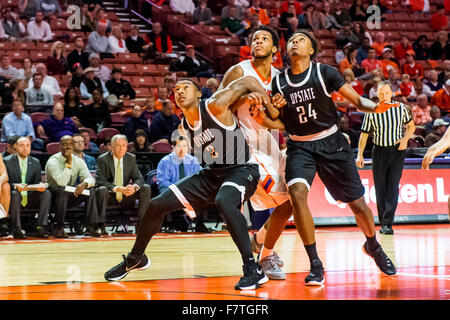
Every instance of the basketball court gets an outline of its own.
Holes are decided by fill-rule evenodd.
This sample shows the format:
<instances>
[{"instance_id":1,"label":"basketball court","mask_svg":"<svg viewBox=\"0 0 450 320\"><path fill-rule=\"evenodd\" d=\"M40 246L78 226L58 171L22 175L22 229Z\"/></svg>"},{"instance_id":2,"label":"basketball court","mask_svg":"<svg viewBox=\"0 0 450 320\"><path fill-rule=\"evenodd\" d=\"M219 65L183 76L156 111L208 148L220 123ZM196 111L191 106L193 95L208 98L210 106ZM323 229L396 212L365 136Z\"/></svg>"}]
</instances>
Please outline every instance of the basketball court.
<instances>
[{"instance_id":1,"label":"basketball court","mask_svg":"<svg viewBox=\"0 0 450 320\"><path fill-rule=\"evenodd\" d=\"M104 272L119 262L122 254L127 254L134 243L134 235L96 238L79 238L40 240L36 239L22 240L0 239L0 300L446 300L450 299L450 224L427 224L423 225L394 225L395 235L381 235L377 232L377 237L388 255L397 266L397 276L389 277L381 274L373 261L362 252L361 247L365 238L357 227L317 227L316 232L319 254L325 266L325 282L323 286L306 287L303 280L309 271L309 262L303 246L295 229L286 229L277 243L275 249L284 261L283 271L288 275L285 281L270 280L258 290L240 291L234 290L234 285L242 274L242 264L240 256L229 234L224 231L207 234L184 233L168 234L157 234L151 242L146 252L152 263L148 270L132 272L120 282L107 282L103 276Z\"/></svg>"}]
</instances>

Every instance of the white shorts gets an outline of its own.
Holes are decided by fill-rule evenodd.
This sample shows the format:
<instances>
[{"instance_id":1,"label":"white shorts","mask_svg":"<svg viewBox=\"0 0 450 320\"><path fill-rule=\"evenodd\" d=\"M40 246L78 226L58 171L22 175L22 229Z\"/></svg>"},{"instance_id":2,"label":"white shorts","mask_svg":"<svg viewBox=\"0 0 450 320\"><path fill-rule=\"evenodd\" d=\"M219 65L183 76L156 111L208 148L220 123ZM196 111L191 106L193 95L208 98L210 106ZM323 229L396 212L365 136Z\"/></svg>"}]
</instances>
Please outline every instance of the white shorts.
<instances>
[{"instance_id":1,"label":"white shorts","mask_svg":"<svg viewBox=\"0 0 450 320\"><path fill-rule=\"evenodd\" d=\"M253 153L259 165L260 177L256 191L250 199L251 205L255 211L261 211L277 207L289 200L288 188L284 179L285 174L286 156L285 152L280 152L278 155L279 159L274 159L274 157L255 151Z\"/></svg>"}]
</instances>

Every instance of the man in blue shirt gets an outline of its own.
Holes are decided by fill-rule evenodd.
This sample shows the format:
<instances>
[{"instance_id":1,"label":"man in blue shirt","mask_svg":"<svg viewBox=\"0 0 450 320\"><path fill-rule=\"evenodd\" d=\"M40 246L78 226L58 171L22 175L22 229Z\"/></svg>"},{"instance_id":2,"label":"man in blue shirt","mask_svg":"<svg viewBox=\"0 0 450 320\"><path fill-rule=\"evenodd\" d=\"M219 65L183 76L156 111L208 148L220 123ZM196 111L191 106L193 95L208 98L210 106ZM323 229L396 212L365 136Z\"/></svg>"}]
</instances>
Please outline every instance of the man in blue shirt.
<instances>
[{"instance_id":1,"label":"man in blue shirt","mask_svg":"<svg viewBox=\"0 0 450 320\"><path fill-rule=\"evenodd\" d=\"M82 159L86 162L88 168L91 172L96 170L96 166L97 166L95 157L88 155L83 152L84 150L84 140L81 134L77 133L73 135L73 143L74 141L73 149L73 153L77 156Z\"/></svg>"},{"instance_id":2,"label":"man in blue shirt","mask_svg":"<svg viewBox=\"0 0 450 320\"><path fill-rule=\"evenodd\" d=\"M161 159L157 167L157 179L158 191L161 193L165 191L169 186L186 177L188 177L198 172L202 169L196 157L187 154L189 149L188 140L182 136L178 136L171 140L174 148L172 152ZM203 212L197 212L195 220L195 232L211 232L203 223ZM173 213L168 216L169 221L167 221L171 226L177 228L176 223L177 213ZM184 212L183 215L184 219L190 219L185 217ZM187 230L179 230L183 232ZM171 218L174 221L170 221Z\"/></svg>"},{"instance_id":3,"label":"man in blue shirt","mask_svg":"<svg viewBox=\"0 0 450 320\"><path fill-rule=\"evenodd\" d=\"M38 150L40 151L44 149L44 144L43 140L36 138L32 122L31 117L24 113L24 108L23 104L21 100L14 100L13 102L12 111L5 116L2 121L2 136L1 141L6 142L9 137L16 135L23 137L28 137L32 142L31 146L33 150Z\"/></svg>"},{"instance_id":4,"label":"man in blue shirt","mask_svg":"<svg viewBox=\"0 0 450 320\"><path fill-rule=\"evenodd\" d=\"M169 99L163 102L162 108L160 113L155 116L151 123L150 128L151 135L150 138L150 142L161 141L159 140L170 142L172 133L176 130L181 122L179 117L173 113L173 104Z\"/></svg>"},{"instance_id":5,"label":"man in blue shirt","mask_svg":"<svg viewBox=\"0 0 450 320\"><path fill-rule=\"evenodd\" d=\"M49 139L49 142L59 142L61 138L66 135L72 136L79 131L73 121L69 118L64 118L64 108L61 102L57 102L53 108L53 113L50 118L42 121L38 123L37 130L38 134L41 136L45 133Z\"/></svg>"}]
</instances>

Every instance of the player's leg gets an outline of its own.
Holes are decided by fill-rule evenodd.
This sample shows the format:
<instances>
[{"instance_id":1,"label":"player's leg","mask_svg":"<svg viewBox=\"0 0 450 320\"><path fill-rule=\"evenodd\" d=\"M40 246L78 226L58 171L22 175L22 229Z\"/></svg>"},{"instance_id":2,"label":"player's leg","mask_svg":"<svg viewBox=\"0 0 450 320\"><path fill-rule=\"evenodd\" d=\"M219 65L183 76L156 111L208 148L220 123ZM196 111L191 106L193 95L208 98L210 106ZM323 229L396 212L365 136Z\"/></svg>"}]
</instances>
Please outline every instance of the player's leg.
<instances>
[{"instance_id":1,"label":"player's leg","mask_svg":"<svg viewBox=\"0 0 450 320\"><path fill-rule=\"evenodd\" d=\"M240 290L255 289L261 285L269 280L264 274L256 262L253 255L248 233L247 222L241 211L243 203L252 196L257 187L259 176L258 165L246 165L237 167L228 173L217 194L215 200L216 207L227 226L227 228L242 257L244 274L234 288Z\"/></svg>"},{"instance_id":2,"label":"player's leg","mask_svg":"<svg viewBox=\"0 0 450 320\"><path fill-rule=\"evenodd\" d=\"M385 253L376 238L375 226L372 211L367 205L363 197L348 203L355 216L356 221L358 225L366 237L366 241L363 246L363 251L373 259L379 268L382 272L388 275L395 275L396 271L395 265L393 263Z\"/></svg>"},{"instance_id":3,"label":"player's leg","mask_svg":"<svg viewBox=\"0 0 450 320\"><path fill-rule=\"evenodd\" d=\"M148 207L139 225L135 242L131 251L127 256L123 255L123 261L105 273L105 279L112 281L116 281L121 279L127 275L132 269L144 270L150 265L150 261L144 253L151 239L161 228L165 215L175 211L187 208L193 211L193 206L201 201L205 202L205 197L209 197L210 191L203 182L204 176L201 171L200 173L180 181L176 184L170 187L158 196L150 200Z\"/></svg>"},{"instance_id":4,"label":"player's leg","mask_svg":"<svg viewBox=\"0 0 450 320\"><path fill-rule=\"evenodd\" d=\"M314 142L304 142L288 141L288 146L286 166L286 179L289 190L297 232L301 238L310 261L311 271L305 279L306 285L319 285L323 283L324 279L324 271L322 263L318 256L315 238L315 228L314 221L307 202L308 195L310 187L313 181L317 170L316 163L314 156Z\"/></svg>"},{"instance_id":5,"label":"player's leg","mask_svg":"<svg viewBox=\"0 0 450 320\"><path fill-rule=\"evenodd\" d=\"M261 249L261 252L259 256L259 261L264 272L271 280L283 280L287 277L280 268L285 264L274 250L275 244L284 229L286 224L292 213L292 207L289 200L275 208L268 220L270 220L266 236L264 240L264 244Z\"/></svg>"},{"instance_id":6,"label":"player's leg","mask_svg":"<svg viewBox=\"0 0 450 320\"><path fill-rule=\"evenodd\" d=\"M380 245L376 239L374 219L372 212L365 202L364 197L365 190L363 186L350 148L347 141L339 131L332 136L325 138L318 149L321 155L318 165L318 174L327 189L334 199L348 204L355 216L356 222L366 237L367 240L363 247L365 252L373 258L380 270L389 275L395 274L395 268L393 264L383 251ZM332 150L340 150L334 152Z\"/></svg>"},{"instance_id":7,"label":"player's leg","mask_svg":"<svg viewBox=\"0 0 450 320\"><path fill-rule=\"evenodd\" d=\"M286 201L286 202L279 206L274 209L271 215L262 228L265 228L266 224L267 228L263 240L263 246L261 252L260 259L273 254L273 249L277 241L285 227L287 222L291 216L293 210L290 201ZM255 239L258 240L258 238Z\"/></svg>"}]
</instances>

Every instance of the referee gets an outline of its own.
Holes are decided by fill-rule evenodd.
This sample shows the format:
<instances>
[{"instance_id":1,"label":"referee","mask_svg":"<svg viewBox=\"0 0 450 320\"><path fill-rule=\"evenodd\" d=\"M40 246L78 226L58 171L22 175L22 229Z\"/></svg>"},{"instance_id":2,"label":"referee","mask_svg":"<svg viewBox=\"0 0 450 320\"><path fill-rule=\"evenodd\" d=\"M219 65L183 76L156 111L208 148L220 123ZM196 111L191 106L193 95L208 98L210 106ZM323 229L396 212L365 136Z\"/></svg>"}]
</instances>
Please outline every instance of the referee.
<instances>
[{"instance_id":1,"label":"referee","mask_svg":"<svg viewBox=\"0 0 450 320\"><path fill-rule=\"evenodd\" d=\"M356 160L356 165L361 169L364 165L363 153L365 148L369 133L373 132L373 141L374 145L372 155L372 168L376 193L378 217L381 226L380 233L385 234L393 234L392 224L394 220L394 216L398 202L399 190L399 184L402 174L405 156L409 138L414 134L415 126L409 108L402 103L400 108L392 108L383 113L366 113L362 125L358 148L358 156ZM383 81L378 84L377 91L377 95L380 101L386 100L391 101L393 95L389 81ZM403 126L406 125L406 133Z\"/></svg>"}]
</instances>

